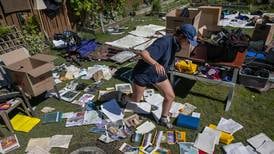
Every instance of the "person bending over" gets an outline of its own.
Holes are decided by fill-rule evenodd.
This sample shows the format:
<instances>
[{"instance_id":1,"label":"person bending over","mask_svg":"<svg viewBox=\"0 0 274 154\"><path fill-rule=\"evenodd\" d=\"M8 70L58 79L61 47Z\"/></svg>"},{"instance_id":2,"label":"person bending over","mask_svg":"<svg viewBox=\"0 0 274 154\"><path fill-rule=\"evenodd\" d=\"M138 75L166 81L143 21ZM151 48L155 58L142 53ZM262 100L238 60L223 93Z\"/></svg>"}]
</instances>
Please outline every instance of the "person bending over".
<instances>
[{"instance_id":1,"label":"person bending over","mask_svg":"<svg viewBox=\"0 0 274 154\"><path fill-rule=\"evenodd\" d=\"M169 68L175 59L175 53L181 50L185 46L189 45L189 42L193 46L197 46L197 42L195 38L196 34L196 30L191 24L185 24L178 27L173 35L168 35L158 39L151 45L144 50L139 53L142 58L138 62L134 68L132 73L133 85L133 93L130 100L134 102L140 102L144 92L145 88L150 85L156 86L161 93L164 97L163 108L160 120L159 119L159 124L169 128L173 127L171 123L169 122L168 117L171 106L174 100L175 96L172 86L167 76L167 72Z\"/></svg>"}]
</instances>

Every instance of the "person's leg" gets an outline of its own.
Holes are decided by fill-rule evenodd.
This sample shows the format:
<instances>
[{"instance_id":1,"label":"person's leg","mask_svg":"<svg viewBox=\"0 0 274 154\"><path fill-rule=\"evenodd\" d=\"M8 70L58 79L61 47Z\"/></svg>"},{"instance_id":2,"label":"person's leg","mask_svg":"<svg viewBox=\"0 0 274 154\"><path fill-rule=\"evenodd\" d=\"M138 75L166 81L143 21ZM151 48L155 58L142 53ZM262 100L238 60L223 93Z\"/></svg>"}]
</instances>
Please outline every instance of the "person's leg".
<instances>
[{"instance_id":1,"label":"person's leg","mask_svg":"<svg viewBox=\"0 0 274 154\"><path fill-rule=\"evenodd\" d=\"M133 83L133 91L131 99L131 101L136 102L140 102L142 98L144 91L146 88L145 86L141 86L136 84L137 83Z\"/></svg>"},{"instance_id":2,"label":"person's leg","mask_svg":"<svg viewBox=\"0 0 274 154\"><path fill-rule=\"evenodd\" d=\"M171 84L169 80L167 79L161 82L156 84L157 87L161 92L164 97L163 108L162 112L162 116L167 117L169 114L170 109L173 102L175 98L175 95Z\"/></svg>"},{"instance_id":3,"label":"person's leg","mask_svg":"<svg viewBox=\"0 0 274 154\"><path fill-rule=\"evenodd\" d=\"M173 125L170 123L169 118L168 119L170 109L175 97L175 95L172 87L169 80L167 79L163 81L159 83L158 83L155 85L162 94L164 96L164 100L162 108L162 114L160 120L158 121L160 125L162 125L170 129L173 128Z\"/></svg>"}]
</instances>

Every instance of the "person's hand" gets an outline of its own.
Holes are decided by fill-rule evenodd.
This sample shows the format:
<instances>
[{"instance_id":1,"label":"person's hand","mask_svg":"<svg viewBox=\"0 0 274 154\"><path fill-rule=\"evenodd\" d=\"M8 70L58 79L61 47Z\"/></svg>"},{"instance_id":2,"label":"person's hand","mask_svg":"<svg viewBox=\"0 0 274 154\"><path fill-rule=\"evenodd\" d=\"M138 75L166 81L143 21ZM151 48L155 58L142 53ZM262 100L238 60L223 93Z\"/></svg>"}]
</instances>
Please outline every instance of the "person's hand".
<instances>
[{"instance_id":1,"label":"person's hand","mask_svg":"<svg viewBox=\"0 0 274 154\"><path fill-rule=\"evenodd\" d=\"M156 71L158 75L160 75L164 76L165 74L165 68L161 65L159 63L156 63L152 66L154 66Z\"/></svg>"}]
</instances>

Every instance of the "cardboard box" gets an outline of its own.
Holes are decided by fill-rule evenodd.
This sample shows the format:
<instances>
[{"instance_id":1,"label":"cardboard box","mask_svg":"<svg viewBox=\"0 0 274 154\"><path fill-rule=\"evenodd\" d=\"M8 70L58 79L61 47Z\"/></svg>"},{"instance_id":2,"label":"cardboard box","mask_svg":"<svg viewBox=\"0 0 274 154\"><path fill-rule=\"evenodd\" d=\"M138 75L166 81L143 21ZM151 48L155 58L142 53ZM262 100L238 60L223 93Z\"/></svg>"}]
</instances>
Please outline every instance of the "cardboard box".
<instances>
[{"instance_id":1,"label":"cardboard box","mask_svg":"<svg viewBox=\"0 0 274 154\"><path fill-rule=\"evenodd\" d=\"M176 27L180 26L182 24L193 24L195 20L196 16L199 12L199 10L194 8L190 8L188 9L189 11L189 17L180 17L181 11L182 11L181 9L177 9L173 10L166 15L166 28L168 32L173 31L177 28Z\"/></svg>"},{"instance_id":2,"label":"cardboard box","mask_svg":"<svg viewBox=\"0 0 274 154\"><path fill-rule=\"evenodd\" d=\"M198 8L200 11L199 21L198 25L198 29L199 35L203 36L203 31L199 29L202 28L206 27L206 29L213 29L218 26L219 20L220 22L222 7L210 6L202 6Z\"/></svg>"},{"instance_id":3,"label":"cardboard box","mask_svg":"<svg viewBox=\"0 0 274 154\"><path fill-rule=\"evenodd\" d=\"M274 34L274 24L265 24L267 25L260 24L256 24L255 29L253 33L252 38L253 41L257 41L261 40L265 41L265 45L268 45L272 42Z\"/></svg>"},{"instance_id":4,"label":"cardboard box","mask_svg":"<svg viewBox=\"0 0 274 154\"><path fill-rule=\"evenodd\" d=\"M200 18L200 14L198 9L194 8L188 8L189 12L189 17L182 17L178 16L181 14L182 9L177 9L173 10L167 14L166 19L166 32L167 34L171 34L174 33L176 28L182 24L192 24L197 30ZM190 54L193 49L194 48L190 45L186 46L187 47L182 48L180 52L176 53L176 56L181 57L189 57Z\"/></svg>"},{"instance_id":5,"label":"cardboard box","mask_svg":"<svg viewBox=\"0 0 274 154\"><path fill-rule=\"evenodd\" d=\"M22 87L22 88L28 95L33 96L37 96L48 90L50 90L54 88L54 81L53 79L51 70L54 68L54 64L52 62L55 58L55 57L47 55L39 54L32 56L31 57L27 49L23 48L20 48L13 51L4 54L0 56L1 60L6 65L4 66L9 73L12 79L12 81Z\"/></svg>"}]
</instances>

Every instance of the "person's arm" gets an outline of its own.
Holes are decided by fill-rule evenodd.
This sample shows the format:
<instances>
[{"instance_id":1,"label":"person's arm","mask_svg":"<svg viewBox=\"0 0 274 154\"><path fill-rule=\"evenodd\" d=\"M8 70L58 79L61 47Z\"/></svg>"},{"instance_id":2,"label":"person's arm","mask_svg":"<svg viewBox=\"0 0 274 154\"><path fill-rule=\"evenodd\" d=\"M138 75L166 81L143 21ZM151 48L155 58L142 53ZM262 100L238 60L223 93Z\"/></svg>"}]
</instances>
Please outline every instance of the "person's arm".
<instances>
[{"instance_id":1,"label":"person's arm","mask_svg":"<svg viewBox=\"0 0 274 154\"><path fill-rule=\"evenodd\" d=\"M161 75L165 75L165 68L150 56L150 53L146 50L143 51L139 53L139 54L145 62L146 62L151 65L153 65L157 73L157 74Z\"/></svg>"}]
</instances>

